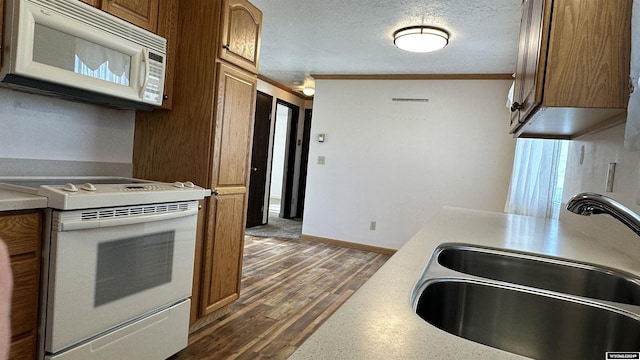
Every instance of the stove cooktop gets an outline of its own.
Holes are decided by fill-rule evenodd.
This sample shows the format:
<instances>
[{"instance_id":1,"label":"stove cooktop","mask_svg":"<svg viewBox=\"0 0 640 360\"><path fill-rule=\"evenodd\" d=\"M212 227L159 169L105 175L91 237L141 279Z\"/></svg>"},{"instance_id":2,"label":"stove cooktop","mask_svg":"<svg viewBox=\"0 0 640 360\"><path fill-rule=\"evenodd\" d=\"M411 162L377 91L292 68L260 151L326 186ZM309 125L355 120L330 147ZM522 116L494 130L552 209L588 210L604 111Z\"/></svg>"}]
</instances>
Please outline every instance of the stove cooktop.
<instances>
[{"instance_id":1,"label":"stove cooktop","mask_svg":"<svg viewBox=\"0 0 640 360\"><path fill-rule=\"evenodd\" d=\"M210 194L210 192L188 181L184 182L167 183L140 179L120 177L93 177L12 177L0 178L0 188L43 196L48 198L48 207L56 209L68 210L133 205L168 202L196 200L202 199Z\"/></svg>"},{"instance_id":2,"label":"stove cooktop","mask_svg":"<svg viewBox=\"0 0 640 360\"><path fill-rule=\"evenodd\" d=\"M36 189L43 185L64 185L68 183L77 184L91 183L94 184L119 184L142 183L148 183L153 181L132 178L120 177L95 177L97 176L85 177L78 176L74 177L14 177L0 178L0 182L23 187L28 188Z\"/></svg>"}]
</instances>

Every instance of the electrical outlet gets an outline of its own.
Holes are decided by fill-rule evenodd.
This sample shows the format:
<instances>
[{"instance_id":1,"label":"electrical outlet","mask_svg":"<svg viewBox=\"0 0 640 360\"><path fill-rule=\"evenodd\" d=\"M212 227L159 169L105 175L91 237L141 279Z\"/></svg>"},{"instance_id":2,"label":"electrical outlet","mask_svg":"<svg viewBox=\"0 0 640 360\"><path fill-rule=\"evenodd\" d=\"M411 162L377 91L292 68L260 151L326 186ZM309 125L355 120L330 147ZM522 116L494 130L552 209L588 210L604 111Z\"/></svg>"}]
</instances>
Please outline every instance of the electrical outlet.
<instances>
[{"instance_id":1,"label":"electrical outlet","mask_svg":"<svg viewBox=\"0 0 640 360\"><path fill-rule=\"evenodd\" d=\"M370 224L370 230L376 230L376 221L371 221Z\"/></svg>"}]
</instances>

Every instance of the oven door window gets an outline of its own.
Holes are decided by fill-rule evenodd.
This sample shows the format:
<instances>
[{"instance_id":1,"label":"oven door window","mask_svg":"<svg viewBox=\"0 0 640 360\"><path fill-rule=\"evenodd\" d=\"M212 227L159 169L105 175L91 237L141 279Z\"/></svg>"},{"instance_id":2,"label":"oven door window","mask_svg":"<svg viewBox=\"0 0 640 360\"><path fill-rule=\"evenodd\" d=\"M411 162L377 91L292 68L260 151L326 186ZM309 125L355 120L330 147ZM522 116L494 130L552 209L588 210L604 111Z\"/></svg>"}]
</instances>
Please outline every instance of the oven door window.
<instances>
[{"instance_id":1,"label":"oven door window","mask_svg":"<svg viewBox=\"0 0 640 360\"><path fill-rule=\"evenodd\" d=\"M99 306L157 286L171 282L174 251L174 245L175 231L169 231L160 233L100 243L97 250L97 262L94 306Z\"/></svg>"}]
</instances>

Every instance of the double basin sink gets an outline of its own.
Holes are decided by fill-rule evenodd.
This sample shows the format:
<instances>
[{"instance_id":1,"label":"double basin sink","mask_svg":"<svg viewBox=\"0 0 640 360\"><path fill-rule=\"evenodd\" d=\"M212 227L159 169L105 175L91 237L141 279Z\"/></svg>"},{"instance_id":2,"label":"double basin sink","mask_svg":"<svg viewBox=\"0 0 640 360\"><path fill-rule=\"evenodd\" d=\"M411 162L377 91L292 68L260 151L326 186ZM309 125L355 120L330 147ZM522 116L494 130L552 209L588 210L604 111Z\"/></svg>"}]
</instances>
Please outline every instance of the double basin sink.
<instances>
[{"instance_id":1,"label":"double basin sink","mask_svg":"<svg viewBox=\"0 0 640 360\"><path fill-rule=\"evenodd\" d=\"M437 248L414 289L411 300L416 313L428 323L454 335L515 354L537 359L605 359L605 352L640 352L640 279L630 274L610 268L543 256L462 244L443 244Z\"/></svg>"}]
</instances>

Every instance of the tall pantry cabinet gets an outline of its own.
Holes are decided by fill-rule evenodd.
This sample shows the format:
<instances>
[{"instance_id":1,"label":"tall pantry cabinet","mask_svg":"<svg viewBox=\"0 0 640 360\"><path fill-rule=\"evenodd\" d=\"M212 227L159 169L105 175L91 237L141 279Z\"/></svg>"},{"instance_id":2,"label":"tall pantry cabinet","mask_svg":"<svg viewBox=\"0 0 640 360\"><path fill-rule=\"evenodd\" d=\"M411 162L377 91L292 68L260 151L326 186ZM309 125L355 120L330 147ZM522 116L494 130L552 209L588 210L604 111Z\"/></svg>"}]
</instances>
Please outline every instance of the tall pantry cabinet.
<instances>
[{"instance_id":1,"label":"tall pantry cabinet","mask_svg":"<svg viewBox=\"0 0 640 360\"><path fill-rule=\"evenodd\" d=\"M172 109L168 111L137 112L133 158L133 172L135 177L167 181L191 181L200 186L212 189L212 196L202 201L199 217L192 301L191 324L200 324L210 315L230 304L239 297L252 137L256 91L262 13L246 0L180 0L178 12L178 27Z\"/></svg>"}]
</instances>

